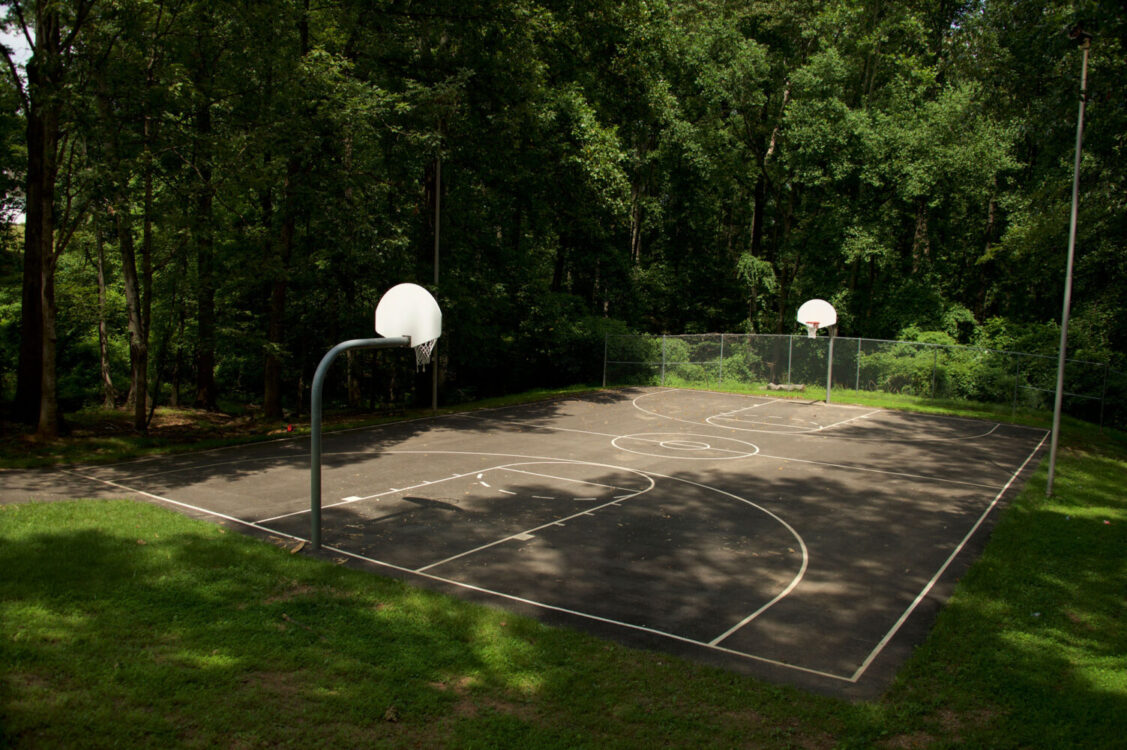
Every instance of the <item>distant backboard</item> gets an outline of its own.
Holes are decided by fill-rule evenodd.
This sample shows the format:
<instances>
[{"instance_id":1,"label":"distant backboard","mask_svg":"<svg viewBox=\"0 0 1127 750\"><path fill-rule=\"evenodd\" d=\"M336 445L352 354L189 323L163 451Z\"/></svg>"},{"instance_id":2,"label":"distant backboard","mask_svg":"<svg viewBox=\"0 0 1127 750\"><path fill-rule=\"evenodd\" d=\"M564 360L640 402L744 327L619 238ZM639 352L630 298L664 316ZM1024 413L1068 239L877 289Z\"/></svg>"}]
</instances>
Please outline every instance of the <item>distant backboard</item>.
<instances>
[{"instance_id":1,"label":"distant backboard","mask_svg":"<svg viewBox=\"0 0 1127 750\"><path fill-rule=\"evenodd\" d=\"M797 315L798 322L806 327L810 337L814 337L817 330L836 325L837 321L836 311L832 305L824 300L815 298L807 301L800 306Z\"/></svg>"}]
</instances>

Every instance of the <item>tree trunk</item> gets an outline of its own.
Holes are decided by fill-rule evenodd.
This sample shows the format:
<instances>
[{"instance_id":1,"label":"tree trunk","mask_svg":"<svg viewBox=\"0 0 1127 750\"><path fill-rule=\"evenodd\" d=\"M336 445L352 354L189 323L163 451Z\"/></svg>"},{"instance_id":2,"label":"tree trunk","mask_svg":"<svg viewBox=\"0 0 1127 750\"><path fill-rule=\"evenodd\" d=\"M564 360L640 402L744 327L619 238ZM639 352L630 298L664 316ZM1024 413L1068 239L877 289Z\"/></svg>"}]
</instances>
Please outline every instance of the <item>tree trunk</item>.
<instances>
[{"instance_id":1,"label":"tree trunk","mask_svg":"<svg viewBox=\"0 0 1127 750\"><path fill-rule=\"evenodd\" d=\"M295 157L291 157L287 166L287 175L284 187L283 213L275 272L270 287L269 314L267 335L268 343L264 367L264 411L266 417L274 419L281 418L283 413L281 398L282 393L280 352L284 342L287 283L295 233L297 203L295 193L295 183L300 172L300 165Z\"/></svg>"},{"instance_id":2,"label":"tree trunk","mask_svg":"<svg viewBox=\"0 0 1127 750\"><path fill-rule=\"evenodd\" d=\"M281 373L280 360L274 348L275 337L274 304L274 286L276 282L271 282L269 298L269 317L267 325L267 344L264 359L263 405L265 418L277 419L282 417L281 382ZM261 223L264 234L263 262L269 267L273 262L274 246L271 237L274 210L271 189L267 186L260 195ZM267 166L271 160L268 153L264 161Z\"/></svg>"},{"instance_id":3,"label":"tree trunk","mask_svg":"<svg viewBox=\"0 0 1127 750\"><path fill-rule=\"evenodd\" d=\"M153 268L152 264L153 250L153 181L150 145L146 142L144 169L144 196L141 256L141 275L140 326L145 354L145 379L147 388L148 349L150 344L152 319L151 310L153 291ZM147 115L144 127L146 141L151 137L149 123L150 119ZM150 407L155 407L159 393L153 392ZM157 384L154 391L159 391L160 361L158 362ZM147 429L148 419L143 426Z\"/></svg>"},{"instance_id":4,"label":"tree trunk","mask_svg":"<svg viewBox=\"0 0 1127 750\"><path fill-rule=\"evenodd\" d=\"M142 298L137 269L131 214L129 206L123 202L113 211L122 259L122 271L127 308L130 342L131 384L128 402L132 410L134 429L143 434L146 430L147 421L148 361L148 336L144 322Z\"/></svg>"},{"instance_id":5,"label":"tree trunk","mask_svg":"<svg viewBox=\"0 0 1127 750\"><path fill-rule=\"evenodd\" d=\"M43 362L41 385L40 410L36 438L57 438L64 429L57 396L57 349L56 326L57 307L55 297L55 274L57 258L52 253L50 258L46 258L43 265L41 298L43 323L42 328L42 340Z\"/></svg>"},{"instance_id":6,"label":"tree trunk","mask_svg":"<svg viewBox=\"0 0 1127 750\"><path fill-rule=\"evenodd\" d=\"M21 340L15 402L15 417L22 422L35 425L38 416L43 373L43 347L42 281L44 250L43 234L46 230L48 238L53 234L52 212L53 186L44 185L44 124L38 108L34 107L27 124L27 143L28 163L26 185L26 213L24 235L23 281L21 312Z\"/></svg>"},{"instance_id":7,"label":"tree trunk","mask_svg":"<svg viewBox=\"0 0 1127 750\"><path fill-rule=\"evenodd\" d=\"M912 274L917 272L930 255L930 244L928 228L929 214L925 198L917 199L915 222L915 227L912 246Z\"/></svg>"},{"instance_id":8,"label":"tree trunk","mask_svg":"<svg viewBox=\"0 0 1127 750\"><path fill-rule=\"evenodd\" d=\"M55 225L54 206L60 132L60 103L57 97L62 86L60 20L57 11L43 10L37 16L33 58L27 69L29 100L27 115L28 166L26 196L25 255L24 279L32 287L24 289L24 299L33 298L30 309L24 309L24 339L21 343L21 356L26 349L28 355L26 363L21 359L20 372L23 388L16 401L32 411L38 406L37 437L54 438L61 432L62 423L57 396L55 271L57 266L54 243ZM31 380L39 381L33 389Z\"/></svg>"},{"instance_id":9,"label":"tree trunk","mask_svg":"<svg viewBox=\"0 0 1127 750\"><path fill-rule=\"evenodd\" d=\"M197 188L194 223L197 258L197 368L195 406L209 410L215 410L217 405L217 391L214 377L216 337L214 252L212 217L213 200L211 178L210 150L204 145L211 134L212 121L209 105L205 102L197 109L195 120L197 140L196 161L200 182Z\"/></svg>"},{"instance_id":10,"label":"tree trunk","mask_svg":"<svg viewBox=\"0 0 1127 750\"><path fill-rule=\"evenodd\" d=\"M762 257L762 245L764 214L766 206L766 183L765 176L761 173L757 179L754 191L752 221L750 237L750 253L756 258Z\"/></svg>"},{"instance_id":11,"label":"tree trunk","mask_svg":"<svg viewBox=\"0 0 1127 750\"><path fill-rule=\"evenodd\" d=\"M117 394L112 379L108 350L108 331L106 319L106 289L104 267L104 242L100 225L96 220L94 229L95 235L99 314L98 321L99 347L102 385L103 389L103 406L108 409L115 408Z\"/></svg>"}]
</instances>

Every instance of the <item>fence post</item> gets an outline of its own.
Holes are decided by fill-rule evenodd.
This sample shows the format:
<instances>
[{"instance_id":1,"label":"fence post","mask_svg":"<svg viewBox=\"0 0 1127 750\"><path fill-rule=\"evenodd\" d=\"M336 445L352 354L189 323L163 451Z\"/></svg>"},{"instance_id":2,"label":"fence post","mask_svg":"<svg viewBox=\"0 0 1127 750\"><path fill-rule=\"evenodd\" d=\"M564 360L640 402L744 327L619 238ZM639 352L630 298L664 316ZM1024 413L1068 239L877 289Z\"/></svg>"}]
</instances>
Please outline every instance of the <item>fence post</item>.
<instances>
[{"instance_id":1,"label":"fence post","mask_svg":"<svg viewBox=\"0 0 1127 750\"><path fill-rule=\"evenodd\" d=\"M933 366L932 377L931 398L933 399L937 398L936 391L936 381L937 365L938 347L933 347Z\"/></svg>"},{"instance_id":2,"label":"fence post","mask_svg":"<svg viewBox=\"0 0 1127 750\"><path fill-rule=\"evenodd\" d=\"M1100 402L1100 427L1102 432L1104 425L1104 414L1107 391L1110 365L1109 363L1105 363L1105 369L1102 392Z\"/></svg>"},{"instance_id":3,"label":"fence post","mask_svg":"<svg viewBox=\"0 0 1127 750\"><path fill-rule=\"evenodd\" d=\"M724 345L724 336L723 332L720 336L720 347L719 364L718 385L722 385L723 381L723 367Z\"/></svg>"},{"instance_id":4,"label":"fence post","mask_svg":"<svg viewBox=\"0 0 1127 750\"><path fill-rule=\"evenodd\" d=\"M604 361L602 383L602 387L606 389L607 381L607 367L608 351L609 333L606 333L604 337Z\"/></svg>"},{"instance_id":5,"label":"fence post","mask_svg":"<svg viewBox=\"0 0 1127 750\"><path fill-rule=\"evenodd\" d=\"M792 357L793 339L793 335L788 336L788 356L787 377L786 381L787 385L791 385L791 365Z\"/></svg>"},{"instance_id":6,"label":"fence post","mask_svg":"<svg viewBox=\"0 0 1127 750\"><path fill-rule=\"evenodd\" d=\"M1020 379L1021 367L1020 369L1021 361L1020 356L1015 358L1016 363L1015 372L1015 376L1013 395L1013 404L1011 414L1011 418L1016 417L1016 409L1018 398L1018 391Z\"/></svg>"},{"instance_id":7,"label":"fence post","mask_svg":"<svg viewBox=\"0 0 1127 750\"><path fill-rule=\"evenodd\" d=\"M662 350L661 373L661 384L664 388L665 384L666 355L666 335L662 334Z\"/></svg>"},{"instance_id":8,"label":"fence post","mask_svg":"<svg viewBox=\"0 0 1127 750\"><path fill-rule=\"evenodd\" d=\"M831 326L831 330L828 342L827 365L826 388L826 403L829 404L831 400L832 378L833 361L834 339L835 337Z\"/></svg>"},{"instance_id":9,"label":"fence post","mask_svg":"<svg viewBox=\"0 0 1127 750\"><path fill-rule=\"evenodd\" d=\"M855 390L860 391L859 383L860 375L860 370L862 351L862 340L859 336L858 340L856 366L856 371Z\"/></svg>"}]
</instances>

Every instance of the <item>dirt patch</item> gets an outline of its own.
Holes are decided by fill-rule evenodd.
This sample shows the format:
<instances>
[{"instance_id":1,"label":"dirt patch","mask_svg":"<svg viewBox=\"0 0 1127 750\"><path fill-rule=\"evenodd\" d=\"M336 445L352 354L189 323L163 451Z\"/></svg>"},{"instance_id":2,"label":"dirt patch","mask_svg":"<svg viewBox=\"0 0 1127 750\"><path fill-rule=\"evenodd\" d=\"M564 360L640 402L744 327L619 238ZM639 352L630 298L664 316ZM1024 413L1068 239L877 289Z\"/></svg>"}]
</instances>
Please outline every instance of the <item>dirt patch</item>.
<instances>
[{"instance_id":1,"label":"dirt patch","mask_svg":"<svg viewBox=\"0 0 1127 750\"><path fill-rule=\"evenodd\" d=\"M889 750L918 750L924 748L930 747L936 742L936 738L929 734L924 732L916 732L909 734L896 735L882 742L880 746Z\"/></svg>"},{"instance_id":2,"label":"dirt patch","mask_svg":"<svg viewBox=\"0 0 1127 750\"><path fill-rule=\"evenodd\" d=\"M459 697L452 707L453 715L460 718L473 718L483 711L491 711L516 717L529 723L535 719L536 711L532 705L510 701L494 696L487 695L482 692L475 694L474 689L479 683L476 677L462 676L446 681L430 683L430 686L441 692L449 692Z\"/></svg>"},{"instance_id":3,"label":"dirt patch","mask_svg":"<svg viewBox=\"0 0 1127 750\"><path fill-rule=\"evenodd\" d=\"M278 603L288 602L301 597L306 597L318 593L319 590L315 587L303 584L295 584L282 591L266 598L262 602L267 605Z\"/></svg>"},{"instance_id":4,"label":"dirt patch","mask_svg":"<svg viewBox=\"0 0 1127 750\"><path fill-rule=\"evenodd\" d=\"M299 673L270 671L258 671L247 675L242 680L243 687L252 692L262 692L271 696L291 701L300 697L305 686Z\"/></svg>"}]
</instances>

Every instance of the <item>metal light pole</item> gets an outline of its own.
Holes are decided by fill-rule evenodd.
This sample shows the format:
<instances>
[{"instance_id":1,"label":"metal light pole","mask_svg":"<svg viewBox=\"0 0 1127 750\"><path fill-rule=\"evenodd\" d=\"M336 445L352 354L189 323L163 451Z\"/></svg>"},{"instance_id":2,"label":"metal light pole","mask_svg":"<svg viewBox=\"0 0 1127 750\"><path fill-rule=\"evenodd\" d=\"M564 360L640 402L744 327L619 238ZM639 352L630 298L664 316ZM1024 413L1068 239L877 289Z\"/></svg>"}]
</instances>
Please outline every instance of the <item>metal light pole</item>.
<instances>
[{"instance_id":1,"label":"metal light pole","mask_svg":"<svg viewBox=\"0 0 1127 750\"><path fill-rule=\"evenodd\" d=\"M1067 338L1071 299L1073 267L1077 227L1081 154L1086 98L1086 78L1091 35L1077 27L1070 33L1070 37L1080 42L1082 51L1082 66L1076 139L1071 213L1062 317L1057 379L1052 427L1049 466L1046 488L1046 496L1052 495L1059 436L1065 373Z\"/></svg>"},{"instance_id":2,"label":"metal light pole","mask_svg":"<svg viewBox=\"0 0 1127 750\"><path fill-rule=\"evenodd\" d=\"M441 215L441 153L436 157L435 192L435 211L434 220L435 224L434 237L434 281L435 292L437 296L439 280L440 219ZM432 394L431 407L433 415L437 413L438 385L438 360L436 356L432 363Z\"/></svg>"}]
</instances>

